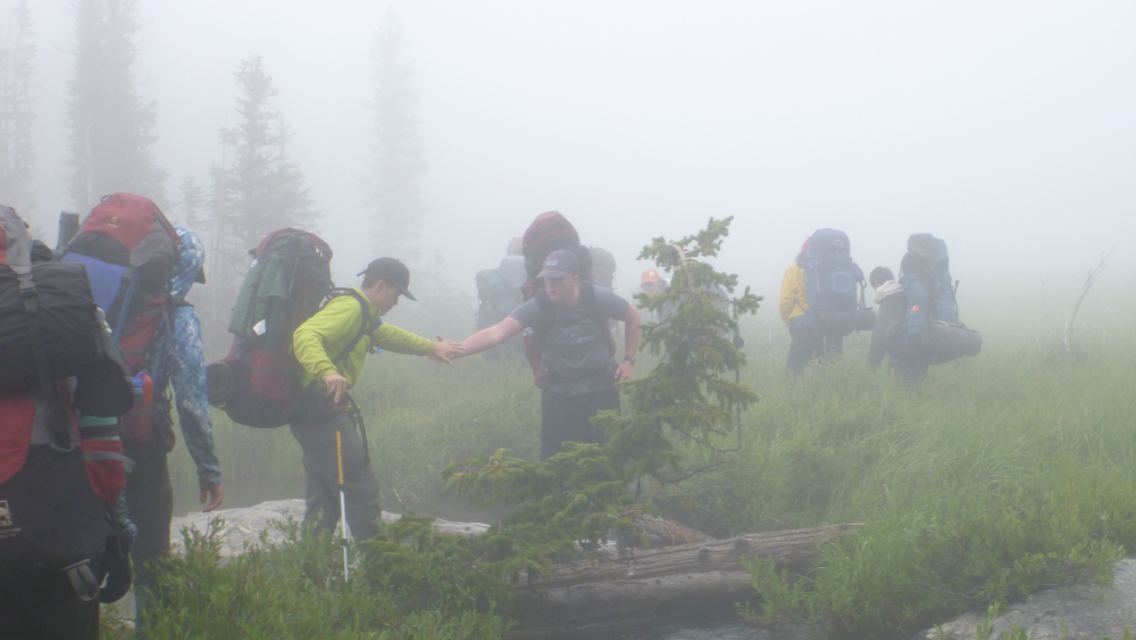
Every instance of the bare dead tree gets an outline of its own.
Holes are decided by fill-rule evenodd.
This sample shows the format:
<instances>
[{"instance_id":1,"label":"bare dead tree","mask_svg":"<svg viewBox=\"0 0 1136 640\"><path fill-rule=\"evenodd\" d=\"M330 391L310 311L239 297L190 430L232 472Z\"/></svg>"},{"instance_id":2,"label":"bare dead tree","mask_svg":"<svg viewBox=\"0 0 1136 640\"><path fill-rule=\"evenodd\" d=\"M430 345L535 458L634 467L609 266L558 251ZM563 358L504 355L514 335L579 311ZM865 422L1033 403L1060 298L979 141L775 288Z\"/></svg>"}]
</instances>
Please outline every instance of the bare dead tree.
<instances>
[{"instance_id":1,"label":"bare dead tree","mask_svg":"<svg viewBox=\"0 0 1136 640\"><path fill-rule=\"evenodd\" d=\"M1067 317L1063 341L1064 348L1067 353L1072 350L1073 336L1073 328L1075 323L1075 319L1088 293L1092 288L1100 274L1106 267L1112 254L1112 250L1108 250L1097 262L1090 270L1087 275L1073 308Z\"/></svg>"}]
</instances>

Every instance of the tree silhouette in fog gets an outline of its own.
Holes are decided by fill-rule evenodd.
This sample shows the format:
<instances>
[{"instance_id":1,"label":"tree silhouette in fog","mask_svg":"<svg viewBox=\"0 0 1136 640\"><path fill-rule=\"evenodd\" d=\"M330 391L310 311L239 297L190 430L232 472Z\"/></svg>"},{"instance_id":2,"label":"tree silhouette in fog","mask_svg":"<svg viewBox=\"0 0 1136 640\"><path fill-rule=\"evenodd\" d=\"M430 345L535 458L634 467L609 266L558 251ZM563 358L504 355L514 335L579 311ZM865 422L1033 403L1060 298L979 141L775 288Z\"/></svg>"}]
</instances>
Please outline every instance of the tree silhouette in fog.
<instances>
[{"instance_id":1,"label":"tree silhouette in fog","mask_svg":"<svg viewBox=\"0 0 1136 640\"><path fill-rule=\"evenodd\" d=\"M374 88L373 101L370 105L373 120L372 159L370 171L363 181L366 195L365 204L370 208L377 255L391 255L406 261L414 261L422 255L418 242L426 209L421 197L419 180L427 168L416 113L417 95L413 87L415 71L403 55L407 44L399 17L393 10L388 10L375 39L374 60Z\"/></svg>"},{"instance_id":2,"label":"tree silhouette in fog","mask_svg":"<svg viewBox=\"0 0 1136 640\"><path fill-rule=\"evenodd\" d=\"M237 104L238 121L235 127L222 129L221 136L226 160L211 168L212 188L211 215L217 231L214 251L220 254L224 279L238 282L251 263L247 251L255 247L270 231L289 226L315 232L320 213L314 209L303 174L289 158L285 149L289 134L278 111L270 110L270 103L278 92L264 68L262 58L257 56L241 61L234 75L239 93Z\"/></svg>"},{"instance_id":3,"label":"tree silhouette in fog","mask_svg":"<svg viewBox=\"0 0 1136 640\"><path fill-rule=\"evenodd\" d=\"M34 117L31 92L33 71L35 64L35 48L30 39L34 35L32 19L25 0L13 10L13 26L0 53L0 202L21 211L25 218L34 213L35 199L32 183L34 178L34 150L31 134Z\"/></svg>"},{"instance_id":4,"label":"tree silhouette in fog","mask_svg":"<svg viewBox=\"0 0 1136 640\"><path fill-rule=\"evenodd\" d=\"M71 140L69 193L76 207L86 211L103 196L118 191L139 193L163 204L166 172L156 164L151 150L155 140L156 102L144 103L136 88L134 67L136 55L135 37L138 31L135 3L131 0L79 0L76 9L77 26L75 36L76 71L68 86L70 95L67 110Z\"/></svg>"}]
</instances>

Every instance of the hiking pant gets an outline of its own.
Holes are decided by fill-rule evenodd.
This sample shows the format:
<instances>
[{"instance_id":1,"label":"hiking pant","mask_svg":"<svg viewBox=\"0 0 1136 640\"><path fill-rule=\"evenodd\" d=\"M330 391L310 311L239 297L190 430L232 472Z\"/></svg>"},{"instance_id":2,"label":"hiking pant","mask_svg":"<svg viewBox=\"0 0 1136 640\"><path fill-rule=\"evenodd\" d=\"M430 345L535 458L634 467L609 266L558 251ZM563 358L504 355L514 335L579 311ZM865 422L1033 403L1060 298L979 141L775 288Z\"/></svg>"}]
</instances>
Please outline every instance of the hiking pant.
<instances>
[{"instance_id":1,"label":"hiking pant","mask_svg":"<svg viewBox=\"0 0 1136 640\"><path fill-rule=\"evenodd\" d=\"M812 329L803 329L801 330L791 330L791 342L786 367L787 376L795 377L801 374L806 366L815 358L826 359L833 359L842 353L842 337L823 333Z\"/></svg>"},{"instance_id":2,"label":"hiking pant","mask_svg":"<svg viewBox=\"0 0 1136 640\"><path fill-rule=\"evenodd\" d=\"M0 639L41 640L96 640L99 636L99 603L97 599L87 602L80 601L65 573L56 569L42 569L29 567L19 570L12 567L4 567L0 587Z\"/></svg>"},{"instance_id":3,"label":"hiking pant","mask_svg":"<svg viewBox=\"0 0 1136 640\"><path fill-rule=\"evenodd\" d=\"M919 388L929 369L929 364L925 359L909 357L900 359L892 358L889 361L889 365L902 382L909 388L914 389Z\"/></svg>"},{"instance_id":4,"label":"hiking pant","mask_svg":"<svg viewBox=\"0 0 1136 640\"><path fill-rule=\"evenodd\" d=\"M304 524L314 526L315 532L332 531L340 519L339 496L340 491L337 452L336 433L341 434L346 519L355 540L373 539L379 532L378 520L381 516L379 483L373 470L357 425L351 413L343 412L318 422L290 424L290 430L302 449L306 491Z\"/></svg>"},{"instance_id":5,"label":"hiking pant","mask_svg":"<svg viewBox=\"0 0 1136 640\"><path fill-rule=\"evenodd\" d=\"M554 392L547 389L542 389L541 406L541 460L546 460L560 451L563 442L589 443L605 443L609 440L600 429L591 424L590 419L603 410L620 410L620 399L619 392L615 385L602 390L588 393L571 395Z\"/></svg>"},{"instance_id":6,"label":"hiking pant","mask_svg":"<svg viewBox=\"0 0 1136 640\"><path fill-rule=\"evenodd\" d=\"M131 547L130 554L134 572L133 591L135 597L137 638L146 638L144 617L157 595L157 575L152 564L154 560L170 553L170 526L173 508L173 497L167 462L168 441L154 428L149 443L143 444L124 440L124 454L136 464L133 471L127 475L126 494L128 516L137 528L137 535Z\"/></svg>"}]
</instances>

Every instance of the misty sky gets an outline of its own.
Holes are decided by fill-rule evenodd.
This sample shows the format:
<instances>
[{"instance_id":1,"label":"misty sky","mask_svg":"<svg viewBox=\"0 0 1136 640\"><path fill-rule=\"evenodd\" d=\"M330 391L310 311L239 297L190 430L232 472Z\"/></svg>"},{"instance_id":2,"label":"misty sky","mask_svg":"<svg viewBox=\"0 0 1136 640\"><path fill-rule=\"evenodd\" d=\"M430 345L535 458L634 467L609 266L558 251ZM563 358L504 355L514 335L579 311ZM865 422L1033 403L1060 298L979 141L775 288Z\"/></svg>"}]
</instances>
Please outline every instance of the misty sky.
<instances>
[{"instance_id":1,"label":"misty sky","mask_svg":"<svg viewBox=\"0 0 1136 640\"><path fill-rule=\"evenodd\" d=\"M577 225L585 242L610 249L622 265L616 279L625 292L644 267L631 261L651 236L693 233L711 216L738 216L722 262L769 298L804 238L818 226L847 230L855 258L866 270L881 262L897 268L908 233L930 231L948 240L956 278L989 280L993 271L1041 277L1081 275L1104 250L1117 246L1112 271L1131 277L1136 261L1136 2L1111 2L511 2L230 0L140 1L139 79L142 96L159 103L157 160L170 172L170 196L187 175L206 185L209 165L221 160L218 130L235 119L234 69L241 58L259 53L280 91L276 105L294 135L288 151L303 170L323 219L320 233L336 248L335 273L343 284L371 258L360 181L367 168L372 38L388 5L399 11L418 73L419 113L429 167L422 187L429 210L424 249L440 248L449 272L472 291L474 270L496 265L507 242L543 210L558 209ZM65 193L65 84L72 74L70 0L38 0L31 5L38 33L37 126L40 228L53 230L58 210L71 208Z\"/></svg>"}]
</instances>

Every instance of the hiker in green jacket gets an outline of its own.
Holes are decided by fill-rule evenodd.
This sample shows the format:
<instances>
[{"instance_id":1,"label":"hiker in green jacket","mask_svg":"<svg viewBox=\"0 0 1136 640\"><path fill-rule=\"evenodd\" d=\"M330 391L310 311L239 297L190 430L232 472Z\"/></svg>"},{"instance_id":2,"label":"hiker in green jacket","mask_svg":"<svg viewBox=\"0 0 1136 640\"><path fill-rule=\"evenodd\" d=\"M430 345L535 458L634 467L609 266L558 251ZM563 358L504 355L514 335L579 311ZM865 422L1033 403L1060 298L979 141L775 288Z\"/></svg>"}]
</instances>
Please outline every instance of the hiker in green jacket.
<instances>
[{"instance_id":1,"label":"hiker in green jacket","mask_svg":"<svg viewBox=\"0 0 1136 640\"><path fill-rule=\"evenodd\" d=\"M410 270L397 259L381 258L371 262L360 275L364 276L362 287L353 289L354 294L338 296L296 329L293 335L294 352L303 370L301 381L304 389L299 416L289 427L302 448L306 485L305 524L314 524L316 531L332 530L340 518L339 499L340 484L337 451L337 431L342 442L342 489L346 498L346 520L354 537L361 540L372 538L379 533L377 522L381 515L379 484L370 463L361 414L347 392L358 379L367 355L378 349L404 354L427 356L436 361L451 364L451 358L463 353L460 345L449 341L433 341L382 322L380 317L397 305L400 296L416 300L408 291Z\"/></svg>"}]
</instances>

